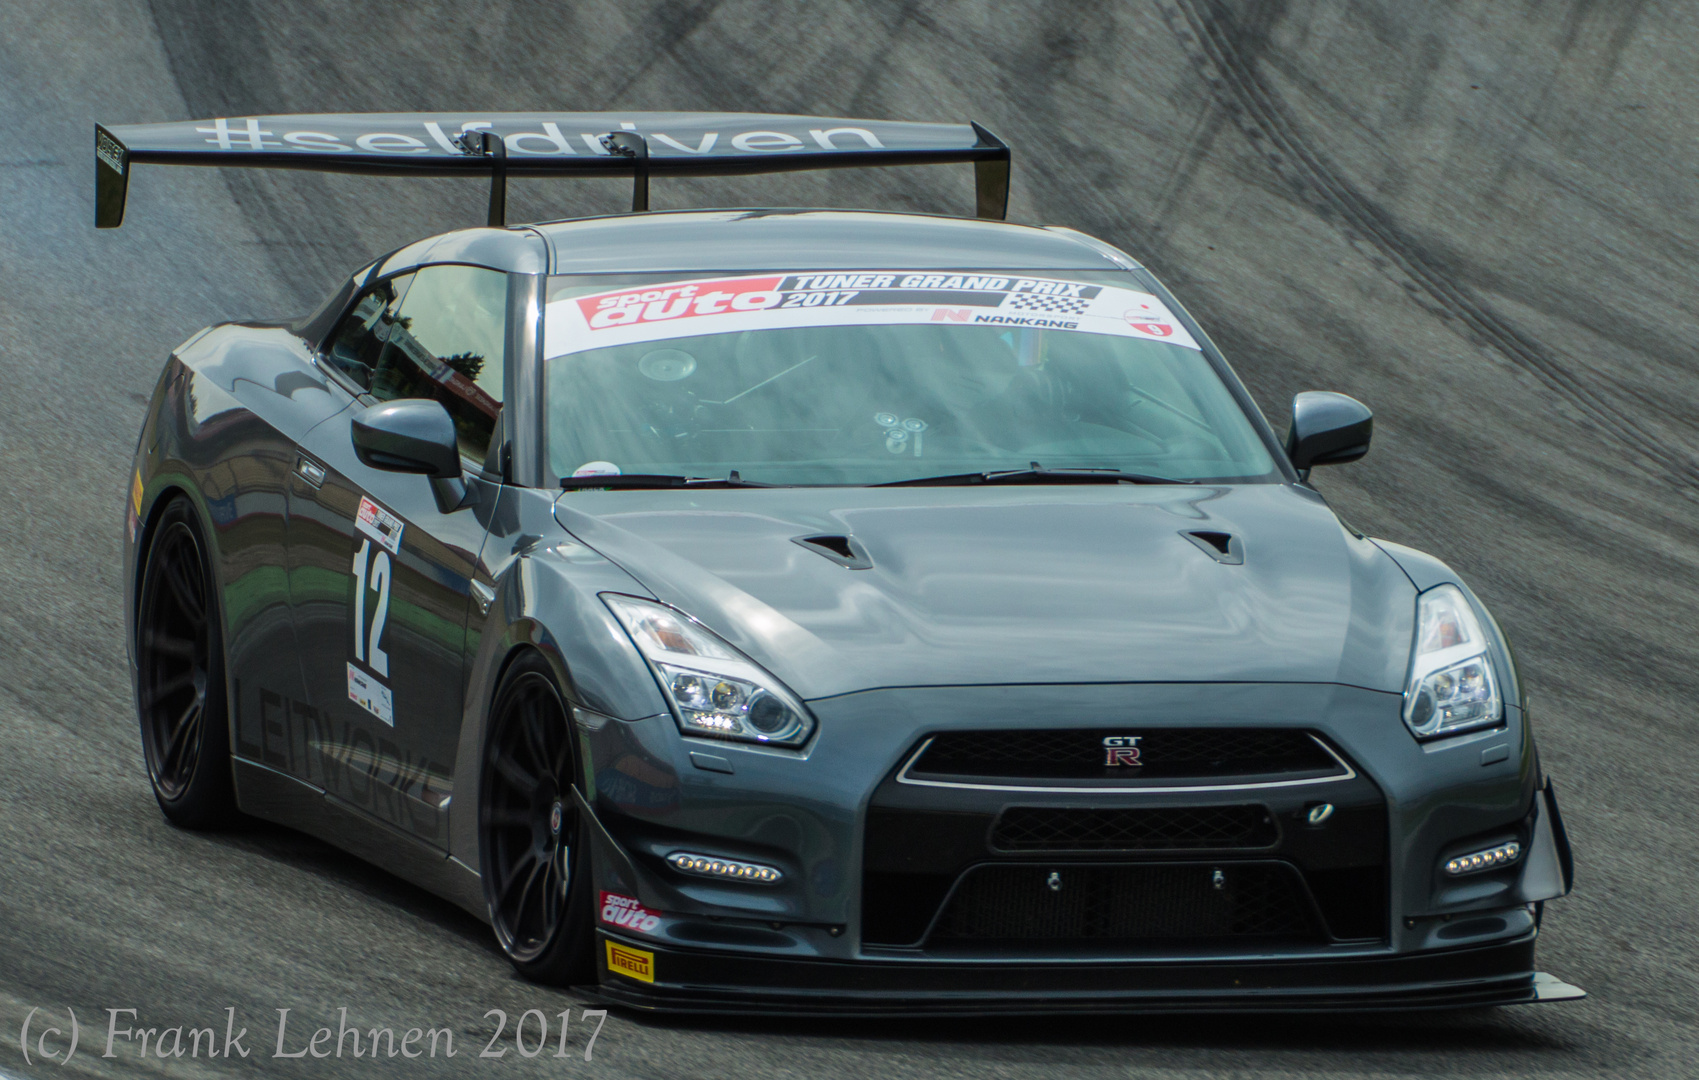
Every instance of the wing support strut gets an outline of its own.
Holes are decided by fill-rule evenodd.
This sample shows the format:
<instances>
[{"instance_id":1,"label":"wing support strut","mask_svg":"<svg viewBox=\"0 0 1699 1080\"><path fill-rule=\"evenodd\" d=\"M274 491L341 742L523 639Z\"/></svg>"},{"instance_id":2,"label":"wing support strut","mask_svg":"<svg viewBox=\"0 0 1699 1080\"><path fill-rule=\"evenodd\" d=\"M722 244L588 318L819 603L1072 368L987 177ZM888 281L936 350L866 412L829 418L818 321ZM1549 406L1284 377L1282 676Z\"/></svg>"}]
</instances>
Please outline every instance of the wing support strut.
<instances>
[{"instance_id":1,"label":"wing support strut","mask_svg":"<svg viewBox=\"0 0 1699 1080\"><path fill-rule=\"evenodd\" d=\"M466 154L491 158L491 187L487 223L489 228L505 228L505 202L507 171L507 150L503 138L497 133L489 131L469 131L455 137L454 141Z\"/></svg>"},{"instance_id":2,"label":"wing support strut","mask_svg":"<svg viewBox=\"0 0 1699 1080\"><path fill-rule=\"evenodd\" d=\"M625 157L633 160L635 174L632 207L632 212L646 212L649 208L649 157L647 140L641 135L633 131L619 131L602 136L600 140L612 155Z\"/></svg>"}]
</instances>

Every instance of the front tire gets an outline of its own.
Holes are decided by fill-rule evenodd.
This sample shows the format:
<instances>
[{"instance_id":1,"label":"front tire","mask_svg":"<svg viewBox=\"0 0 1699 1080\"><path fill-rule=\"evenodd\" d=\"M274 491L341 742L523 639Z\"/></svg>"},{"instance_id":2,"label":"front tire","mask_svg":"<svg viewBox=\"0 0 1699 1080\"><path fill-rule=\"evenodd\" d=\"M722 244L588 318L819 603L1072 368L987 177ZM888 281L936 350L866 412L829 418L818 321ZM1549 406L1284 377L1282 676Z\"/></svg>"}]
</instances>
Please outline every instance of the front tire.
<instances>
[{"instance_id":1,"label":"front tire","mask_svg":"<svg viewBox=\"0 0 1699 1080\"><path fill-rule=\"evenodd\" d=\"M211 829L230 825L239 819L233 789L222 631L208 549L189 500L179 495L166 507L154 527L143 575L137 611L137 699L143 746L151 786L162 812L173 824L192 829Z\"/></svg>"},{"instance_id":2,"label":"front tire","mask_svg":"<svg viewBox=\"0 0 1699 1080\"><path fill-rule=\"evenodd\" d=\"M561 986L590 983L595 979L588 827L579 815L573 795L577 773L574 735L568 709L547 661L533 651L517 659L504 676L491 712L480 786L479 824L483 882L492 925L502 950L519 973L531 981Z\"/></svg>"}]
</instances>

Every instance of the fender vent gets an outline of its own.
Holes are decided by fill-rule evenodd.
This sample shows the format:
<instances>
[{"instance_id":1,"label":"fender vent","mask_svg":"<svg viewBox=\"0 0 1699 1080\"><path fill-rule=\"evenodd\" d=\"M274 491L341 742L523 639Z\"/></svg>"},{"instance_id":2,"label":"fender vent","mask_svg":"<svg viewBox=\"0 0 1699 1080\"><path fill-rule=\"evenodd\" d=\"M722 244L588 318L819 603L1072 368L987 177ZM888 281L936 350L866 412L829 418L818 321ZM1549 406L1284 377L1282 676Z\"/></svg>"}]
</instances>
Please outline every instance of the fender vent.
<instances>
[{"instance_id":1,"label":"fender vent","mask_svg":"<svg viewBox=\"0 0 1699 1080\"><path fill-rule=\"evenodd\" d=\"M1240 565L1244 562L1243 546L1238 538L1225 532L1196 530L1197 531L1182 531L1181 535L1220 563L1230 565Z\"/></svg>"},{"instance_id":2,"label":"fender vent","mask_svg":"<svg viewBox=\"0 0 1699 1080\"><path fill-rule=\"evenodd\" d=\"M793 538L793 542L849 569L856 570L870 569L873 564L864 547L852 537L835 534L818 534Z\"/></svg>"}]
</instances>

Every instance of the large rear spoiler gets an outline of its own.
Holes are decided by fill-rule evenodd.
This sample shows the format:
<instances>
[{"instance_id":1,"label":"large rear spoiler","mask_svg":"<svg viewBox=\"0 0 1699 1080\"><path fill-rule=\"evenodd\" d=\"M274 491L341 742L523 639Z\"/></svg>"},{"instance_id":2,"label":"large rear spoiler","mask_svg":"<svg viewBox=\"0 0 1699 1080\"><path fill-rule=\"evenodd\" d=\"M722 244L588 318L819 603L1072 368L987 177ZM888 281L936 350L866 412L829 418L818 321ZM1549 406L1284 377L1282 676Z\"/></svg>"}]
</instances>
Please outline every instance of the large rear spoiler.
<instances>
[{"instance_id":1,"label":"large rear spoiler","mask_svg":"<svg viewBox=\"0 0 1699 1080\"><path fill-rule=\"evenodd\" d=\"M972 162L976 170L976 216L999 219L1006 216L1010 171L1010 148L981 126L727 113L487 113L479 114L333 114L248 117L95 128L97 228L117 228L123 221L130 169L138 163L285 168L372 175L450 176L489 175L492 179L488 225L504 225L506 176L634 176L633 210L647 210L650 175L709 176L787 172L831 168Z\"/></svg>"}]
</instances>

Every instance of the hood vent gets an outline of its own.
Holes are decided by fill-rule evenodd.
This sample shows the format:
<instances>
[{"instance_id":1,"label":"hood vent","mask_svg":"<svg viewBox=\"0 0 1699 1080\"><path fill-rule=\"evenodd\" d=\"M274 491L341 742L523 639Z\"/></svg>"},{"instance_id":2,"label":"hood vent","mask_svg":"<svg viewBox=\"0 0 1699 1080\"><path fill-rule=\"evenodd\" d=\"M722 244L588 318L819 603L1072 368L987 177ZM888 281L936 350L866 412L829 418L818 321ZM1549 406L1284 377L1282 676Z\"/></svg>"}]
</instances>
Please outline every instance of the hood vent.
<instances>
[{"instance_id":1,"label":"hood vent","mask_svg":"<svg viewBox=\"0 0 1699 1080\"><path fill-rule=\"evenodd\" d=\"M864 547L852 537L838 534L817 534L792 538L793 542L824 557L841 566L854 570L870 569L873 564Z\"/></svg>"},{"instance_id":2,"label":"hood vent","mask_svg":"<svg viewBox=\"0 0 1699 1080\"><path fill-rule=\"evenodd\" d=\"M1244 557L1242 544L1238 538L1227 533L1214 531L1194 530L1196 531L1184 531L1180 534L1218 562L1228 565L1239 565L1243 563Z\"/></svg>"}]
</instances>

